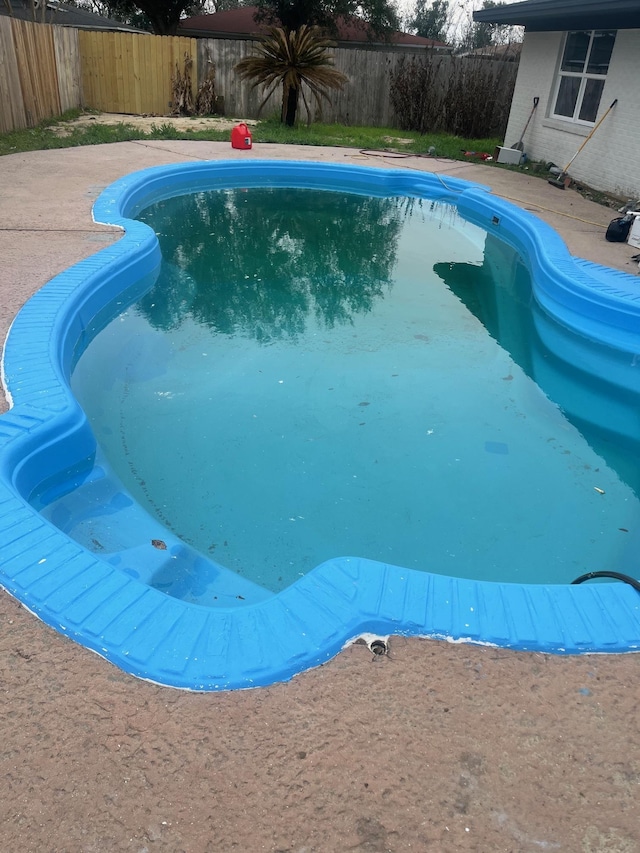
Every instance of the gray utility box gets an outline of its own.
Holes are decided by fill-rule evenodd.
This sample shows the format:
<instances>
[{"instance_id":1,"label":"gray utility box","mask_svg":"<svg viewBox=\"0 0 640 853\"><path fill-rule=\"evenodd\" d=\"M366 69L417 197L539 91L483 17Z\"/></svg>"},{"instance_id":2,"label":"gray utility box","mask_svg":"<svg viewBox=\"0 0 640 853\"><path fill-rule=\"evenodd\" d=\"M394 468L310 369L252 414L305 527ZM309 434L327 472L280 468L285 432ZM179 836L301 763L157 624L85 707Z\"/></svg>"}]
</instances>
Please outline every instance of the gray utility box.
<instances>
[{"instance_id":1,"label":"gray utility box","mask_svg":"<svg viewBox=\"0 0 640 853\"><path fill-rule=\"evenodd\" d=\"M495 159L498 163L516 165L520 165L522 160L523 154L520 150L506 147L497 146L495 150Z\"/></svg>"}]
</instances>

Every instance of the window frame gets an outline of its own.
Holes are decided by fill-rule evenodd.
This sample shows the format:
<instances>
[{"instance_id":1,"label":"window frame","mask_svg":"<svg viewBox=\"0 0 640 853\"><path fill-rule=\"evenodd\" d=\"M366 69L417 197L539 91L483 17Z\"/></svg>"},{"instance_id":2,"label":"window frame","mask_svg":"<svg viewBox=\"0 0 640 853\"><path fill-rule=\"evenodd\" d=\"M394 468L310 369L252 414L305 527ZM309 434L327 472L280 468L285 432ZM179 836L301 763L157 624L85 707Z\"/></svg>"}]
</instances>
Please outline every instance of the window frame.
<instances>
[{"instance_id":1,"label":"window frame","mask_svg":"<svg viewBox=\"0 0 640 853\"><path fill-rule=\"evenodd\" d=\"M559 55L551 101L551 110L549 114L549 118L564 122L576 126L593 127L595 124L612 58L617 34L617 30L612 29L568 30L564 35L561 51ZM584 59L582 71L563 71L562 66L568 40L571 33L585 32L589 33L589 43ZM613 33L613 43L606 72L602 74L591 72L587 70L596 33ZM558 101L561 86L564 78L571 78L580 80L573 116L569 116L555 112ZM579 118L582 108L588 80L602 81L603 85L596 111L596 115L592 121Z\"/></svg>"}]
</instances>

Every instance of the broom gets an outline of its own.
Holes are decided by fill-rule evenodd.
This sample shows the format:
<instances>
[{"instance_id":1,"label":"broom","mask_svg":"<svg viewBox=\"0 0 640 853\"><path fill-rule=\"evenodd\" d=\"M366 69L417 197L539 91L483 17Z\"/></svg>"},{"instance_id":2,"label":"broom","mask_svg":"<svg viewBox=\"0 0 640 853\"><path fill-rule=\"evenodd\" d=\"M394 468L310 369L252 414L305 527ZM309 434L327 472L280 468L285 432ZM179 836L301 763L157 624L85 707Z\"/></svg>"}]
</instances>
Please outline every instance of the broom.
<instances>
[{"instance_id":1,"label":"broom","mask_svg":"<svg viewBox=\"0 0 640 853\"><path fill-rule=\"evenodd\" d=\"M548 179L548 183L557 188L564 190L568 183L568 170L578 155L586 145L607 116L617 103L617 97L593 128L570 160L559 175L553 179Z\"/></svg>"}]
</instances>

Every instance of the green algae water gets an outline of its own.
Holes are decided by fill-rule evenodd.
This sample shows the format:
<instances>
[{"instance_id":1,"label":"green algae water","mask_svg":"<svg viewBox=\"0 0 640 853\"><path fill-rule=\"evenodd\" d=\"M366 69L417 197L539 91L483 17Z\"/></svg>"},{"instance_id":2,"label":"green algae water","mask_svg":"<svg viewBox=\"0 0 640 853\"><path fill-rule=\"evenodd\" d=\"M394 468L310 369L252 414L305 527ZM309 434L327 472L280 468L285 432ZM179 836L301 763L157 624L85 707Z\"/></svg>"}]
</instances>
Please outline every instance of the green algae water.
<instances>
[{"instance_id":1,"label":"green algae water","mask_svg":"<svg viewBox=\"0 0 640 853\"><path fill-rule=\"evenodd\" d=\"M575 337L543 314L532 299L529 272L514 249L460 217L453 205L408 198L382 198L316 190L255 188L192 193L158 202L138 216L157 232L164 260L156 286L112 322L91 343L76 367L71 383L111 468L134 498L174 534L206 556L274 593L329 558L349 555L455 576L526 583L567 583L582 573L605 568L633 574L638 546L638 396L613 379L636 370L631 358Z\"/></svg>"}]
</instances>

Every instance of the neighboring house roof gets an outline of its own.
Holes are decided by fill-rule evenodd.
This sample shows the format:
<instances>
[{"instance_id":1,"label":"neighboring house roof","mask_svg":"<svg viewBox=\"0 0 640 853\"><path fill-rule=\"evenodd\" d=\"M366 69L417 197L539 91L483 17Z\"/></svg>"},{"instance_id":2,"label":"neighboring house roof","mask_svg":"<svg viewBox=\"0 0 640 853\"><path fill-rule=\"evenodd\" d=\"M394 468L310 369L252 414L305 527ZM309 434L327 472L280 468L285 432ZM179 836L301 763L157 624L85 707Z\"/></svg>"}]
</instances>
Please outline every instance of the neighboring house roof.
<instances>
[{"instance_id":1,"label":"neighboring house roof","mask_svg":"<svg viewBox=\"0 0 640 853\"><path fill-rule=\"evenodd\" d=\"M246 6L210 14L194 16L181 20L178 27L178 33L185 36L216 38L255 38L265 31L268 25L263 23L259 24L253 19L258 9L254 6ZM355 17L345 18L340 17L337 22L338 32L336 38L337 43L345 42L351 44L381 44L380 39L376 40L366 22ZM396 32L391 35L389 43L395 46L427 48L448 49L445 43L401 32Z\"/></svg>"},{"instance_id":2,"label":"neighboring house roof","mask_svg":"<svg viewBox=\"0 0 640 853\"><path fill-rule=\"evenodd\" d=\"M146 32L113 19L105 18L85 10L57 2L48 2L45 17L45 23L71 27L79 29L94 30L120 31L138 33ZM4 2L0 2L0 14L22 20L32 21L34 20L31 4L28 0L11 0L11 14ZM41 9L37 8L35 14L35 22L42 22Z\"/></svg>"},{"instance_id":3,"label":"neighboring house roof","mask_svg":"<svg viewBox=\"0 0 640 853\"><path fill-rule=\"evenodd\" d=\"M631 29L640 28L640 2L636 0L526 0L522 2L480 10L473 13L473 19L478 22L517 25L524 25L528 31L560 31L580 29Z\"/></svg>"}]
</instances>

